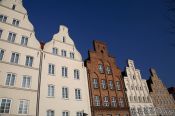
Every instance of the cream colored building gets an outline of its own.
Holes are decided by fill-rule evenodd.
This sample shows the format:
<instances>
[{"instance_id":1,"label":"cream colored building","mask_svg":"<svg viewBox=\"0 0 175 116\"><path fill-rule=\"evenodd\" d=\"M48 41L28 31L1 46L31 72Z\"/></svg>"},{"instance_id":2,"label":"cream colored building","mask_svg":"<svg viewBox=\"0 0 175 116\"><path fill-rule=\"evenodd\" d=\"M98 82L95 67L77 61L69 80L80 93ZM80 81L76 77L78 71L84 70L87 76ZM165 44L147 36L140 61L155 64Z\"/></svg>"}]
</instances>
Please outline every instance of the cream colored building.
<instances>
[{"instance_id":1,"label":"cream colored building","mask_svg":"<svg viewBox=\"0 0 175 116\"><path fill-rule=\"evenodd\" d=\"M22 4L22 0L1 0L0 3L0 116L20 116L18 115L36 116L37 102L37 96L38 82L39 72L40 50L40 45L35 36L34 28L28 19L27 11Z\"/></svg>"},{"instance_id":2,"label":"cream colored building","mask_svg":"<svg viewBox=\"0 0 175 116\"><path fill-rule=\"evenodd\" d=\"M39 114L41 116L54 116L83 116L83 112L89 115L87 116L91 116L90 111L90 105L88 88L87 75L86 69L84 66L81 55L77 50L72 39L70 37L68 32L68 28L62 25L61 25L59 29L59 32L53 36L52 40L44 45L43 53L42 68L41 88L40 89L41 92L40 97L40 102L39 107L40 105Z\"/></svg>"},{"instance_id":3,"label":"cream colored building","mask_svg":"<svg viewBox=\"0 0 175 116\"><path fill-rule=\"evenodd\" d=\"M124 81L126 88L126 92L130 109L131 116L155 116L156 114L151 97L150 98L149 92L146 81L145 79L142 79L140 72L140 70L136 69L134 65L134 61L132 60L128 60L128 65L125 70L124 77Z\"/></svg>"}]
</instances>

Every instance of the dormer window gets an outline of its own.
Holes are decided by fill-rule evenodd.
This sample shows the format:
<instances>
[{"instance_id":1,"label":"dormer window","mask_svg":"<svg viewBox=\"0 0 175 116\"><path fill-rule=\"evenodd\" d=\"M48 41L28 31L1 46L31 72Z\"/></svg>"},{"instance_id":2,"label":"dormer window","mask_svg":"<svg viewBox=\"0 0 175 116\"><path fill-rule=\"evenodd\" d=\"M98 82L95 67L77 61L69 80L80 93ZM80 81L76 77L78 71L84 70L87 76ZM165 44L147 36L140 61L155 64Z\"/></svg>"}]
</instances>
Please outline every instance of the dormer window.
<instances>
[{"instance_id":1,"label":"dormer window","mask_svg":"<svg viewBox=\"0 0 175 116\"><path fill-rule=\"evenodd\" d=\"M12 8L12 10L15 10L16 6L17 5L13 5Z\"/></svg>"},{"instance_id":2,"label":"dormer window","mask_svg":"<svg viewBox=\"0 0 175 116\"><path fill-rule=\"evenodd\" d=\"M63 43L67 42L66 41L65 37L63 35Z\"/></svg>"}]
</instances>

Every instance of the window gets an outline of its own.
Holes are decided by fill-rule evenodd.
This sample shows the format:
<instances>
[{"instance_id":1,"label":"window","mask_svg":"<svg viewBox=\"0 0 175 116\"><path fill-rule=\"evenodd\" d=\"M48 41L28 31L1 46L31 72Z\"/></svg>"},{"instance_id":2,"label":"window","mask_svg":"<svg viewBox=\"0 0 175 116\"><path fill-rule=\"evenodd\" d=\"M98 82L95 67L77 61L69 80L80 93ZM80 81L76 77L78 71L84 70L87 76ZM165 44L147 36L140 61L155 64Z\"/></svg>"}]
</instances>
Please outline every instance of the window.
<instances>
[{"instance_id":1,"label":"window","mask_svg":"<svg viewBox=\"0 0 175 116\"><path fill-rule=\"evenodd\" d=\"M69 95L68 97L68 88L67 87L63 87L62 90L62 96L64 99L68 99Z\"/></svg>"},{"instance_id":2,"label":"window","mask_svg":"<svg viewBox=\"0 0 175 116\"><path fill-rule=\"evenodd\" d=\"M11 32L10 32L8 36L8 41L14 43L16 36L16 34Z\"/></svg>"},{"instance_id":3,"label":"window","mask_svg":"<svg viewBox=\"0 0 175 116\"><path fill-rule=\"evenodd\" d=\"M76 116L83 116L83 112L78 112L77 111Z\"/></svg>"},{"instance_id":4,"label":"window","mask_svg":"<svg viewBox=\"0 0 175 116\"><path fill-rule=\"evenodd\" d=\"M105 96L104 99L104 106L109 106L108 96Z\"/></svg>"},{"instance_id":5,"label":"window","mask_svg":"<svg viewBox=\"0 0 175 116\"><path fill-rule=\"evenodd\" d=\"M52 110L48 110L47 112L47 116L54 116L54 111Z\"/></svg>"},{"instance_id":6,"label":"window","mask_svg":"<svg viewBox=\"0 0 175 116\"><path fill-rule=\"evenodd\" d=\"M29 108L28 104L29 105L27 100L20 100L19 109L18 113L21 114L28 114L28 106Z\"/></svg>"},{"instance_id":7,"label":"window","mask_svg":"<svg viewBox=\"0 0 175 116\"><path fill-rule=\"evenodd\" d=\"M52 48L52 53L55 55L59 54L58 53L58 49L56 48Z\"/></svg>"},{"instance_id":8,"label":"window","mask_svg":"<svg viewBox=\"0 0 175 116\"><path fill-rule=\"evenodd\" d=\"M144 112L147 116L149 114L148 109L147 107L144 107Z\"/></svg>"},{"instance_id":9,"label":"window","mask_svg":"<svg viewBox=\"0 0 175 116\"><path fill-rule=\"evenodd\" d=\"M25 65L31 67L32 67L33 61L33 57L29 56L26 56L26 61Z\"/></svg>"},{"instance_id":10,"label":"window","mask_svg":"<svg viewBox=\"0 0 175 116\"><path fill-rule=\"evenodd\" d=\"M104 65L100 64L98 65L98 69L100 73L104 73L103 66Z\"/></svg>"},{"instance_id":11,"label":"window","mask_svg":"<svg viewBox=\"0 0 175 116\"><path fill-rule=\"evenodd\" d=\"M19 20L15 19L13 19L12 25L17 26L19 26Z\"/></svg>"},{"instance_id":12,"label":"window","mask_svg":"<svg viewBox=\"0 0 175 116\"><path fill-rule=\"evenodd\" d=\"M31 78L30 76L23 76L22 87L25 88L30 88Z\"/></svg>"},{"instance_id":13,"label":"window","mask_svg":"<svg viewBox=\"0 0 175 116\"><path fill-rule=\"evenodd\" d=\"M0 15L0 22L4 22L5 23L7 19L7 17L3 15Z\"/></svg>"},{"instance_id":14,"label":"window","mask_svg":"<svg viewBox=\"0 0 175 116\"><path fill-rule=\"evenodd\" d=\"M112 99L111 104L112 107L116 107L117 106L116 102L116 98L114 97L110 98Z\"/></svg>"},{"instance_id":15,"label":"window","mask_svg":"<svg viewBox=\"0 0 175 116\"><path fill-rule=\"evenodd\" d=\"M102 80L102 88L105 89L106 89L106 80Z\"/></svg>"},{"instance_id":16,"label":"window","mask_svg":"<svg viewBox=\"0 0 175 116\"><path fill-rule=\"evenodd\" d=\"M26 37L22 36L21 41L21 45L27 46L28 41L28 37Z\"/></svg>"},{"instance_id":17,"label":"window","mask_svg":"<svg viewBox=\"0 0 175 116\"><path fill-rule=\"evenodd\" d=\"M74 53L70 52L70 58L73 59L74 59Z\"/></svg>"},{"instance_id":18,"label":"window","mask_svg":"<svg viewBox=\"0 0 175 116\"><path fill-rule=\"evenodd\" d=\"M7 98L3 98L1 99L0 100L0 113L9 113L10 110L11 100Z\"/></svg>"},{"instance_id":19,"label":"window","mask_svg":"<svg viewBox=\"0 0 175 116\"><path fill-rule=\"evenodd\" d=\"M75 89L75 99L81 99L81 93L80 89Z\"/></svg>"},{"instance_id":20,"label":"window","mask_svg":"<svg viewBox=\"0 0 175 116\"><path fill-rule=\"evenodd\" d=\"M67 42L66 41L65 37L63 35L63 43Z\"/></svg>"},{"instance_id":21,"label":"window","mask_svg":"<svg viewBox=\"0 0 175 116\"><path fill-rule=\"evenodd\" d=\"M6 84L4 85L10 86L14 86L16 75L11 73L10 73L8 74L7 75L6 80Z\"/></svg>"},{"instance_id":22,"label":"window","mask_svg":"<svg viewBox=\"0 0 175 116\"><path fill-rule=\"evenodd\" d=\"M49 97L53 97L54 95L54 85L48 85L48 95Z\"/></svg>"},{"instance_id":23,"label":"window","mask_svg":"<svg viewBox=\"0 0 175 116\"><path fill-rule=\"evenodd\" d=\"M16 7L16 5L13 5L12 8L14 11Z\"/></svg>"},{"instance_id":24,"label":"window","mask_svg":"<svg viewBox=\"0 0 175 116\"><path fill-rule=\"evenodd\" d=\"M1 38L3 30L0 29L0 38Z\"/></svg>"},{"instance_id":25,"label":"window","mask_svg":"<svg viewBox=\"0 0 175 116\"><path fill-rule=\"evenodd\" d=\"M112 67L108 66L106 68L106 73L108 74L112 74L111 68Z\"/></svg>"},{"instance_id":26,"label":"window","mask_svg":"<svg viewBox=\"0 0 175 116\"><path fill-rule=\"evenodd\" d=\"M113 81L111 79L109 82L109 87L112 91L113 87Z\"/></svg>"},{"instance_id":27,"label":"window","mask_svg":"<svg viewBox=\"0 0 175 116\"><path fill-rule=\"evenodd\" d=\"M93 86L94 88L98 88L98 80L97 79L93 79Z\"/></svg>"},{"instance_id":28,"label":"window","mask_svg":"<svg viewBox=\"0 0 175 116\"><path fill-rule=\"evenodd\" d=\"M4 50L0 49L0 61L2 61L4 54Z\"/></svg>"},{"instance_id":29,"label":"window","mask_svg":"<svg viewBox=\"0 0 175 116\"><path fill-rule=\"evenodd\" d=\"M94 105L96 106L100 106L100 101L99 96L94 96Z\"/></svg>"},{"instance_id":30,"label":"window","mask_svg":"<svg viewBox=\"0 0 175 116\"><path fill-rule=\"evenodd\" d=\"M55 73L54 69L55 71L55 65L51 64L49 64L48 69L48 73L52 75L56 74Z\"/></svg>"},{"instance_id":31,"label":"window","mask_svg":"<svg viewBox=\"0 0 175 116\"><path fill-rule=\"evenodd\" d=\"M117 90L121 90L121 86L119 81L116 81L116 88Z\"/></svg>"},{"instance_id":32,"label":"window","mask_svg":"<svg viewBox=\"0 0 175 116\"><path fill-rule=\"evenodd\" d=\"M69 112L67 111L63 111L62 114L62 116L69 116Z\"/></svg>"},{"instance_id":33,"label":"window","mask_svg":"<svg viewBox=\"0 0 175 116\"><path fill-rule=\"evenodd\" d=\"M67 77L68 75L68 68L63 66L62 69L62 75L63 77Z\"/></svg>"},{"instance_id":34,"label":"window","mask_svg":"<svg viewBox=\"0 0 175 116\"><path fill-rule=\"evenodd\" d=\"M80 79L80 74L78 69L75 69L74 72L74 79Z\"/></svg>"},{"instance_id":35,"label":"window","mask_svg":"<svg viewBox=\"0 0 175 116\"><path fill-rule=\"evenodd\" d=\"M119 98L119 102L118 100L119 104L119 106L122 107L124 107L124 102L123 98Z\"/></svg>"},{"instance_id":36,"label":"window","mask_svg":"<svg viewBox=\"0 0 175 116\"><path fill-rule=\"evenodd\" d=\"M13 63L14 63L18 64L19 56L19 54L17 53L12 53L10 62Z\"/></svg>"},{"instance_id":37,"label":"window","mask_svg":"<svg viewBox=\"0 0 175 116\"><path fill-rule=\"evenodd\" d=\"M131 115L133 116L137 116L136 110L133 106L130 110L131 111Z\"/></svg>"},{"instance_id":38,"label":"window","mask_svg":"<svg viewBox=\"0 0 175 116\"><path fill-rule=\"evenodd\" d=\"M66 51L65 50L61 50L61 55L65 57L66 57Z\"/></svg>"}]
</instances>

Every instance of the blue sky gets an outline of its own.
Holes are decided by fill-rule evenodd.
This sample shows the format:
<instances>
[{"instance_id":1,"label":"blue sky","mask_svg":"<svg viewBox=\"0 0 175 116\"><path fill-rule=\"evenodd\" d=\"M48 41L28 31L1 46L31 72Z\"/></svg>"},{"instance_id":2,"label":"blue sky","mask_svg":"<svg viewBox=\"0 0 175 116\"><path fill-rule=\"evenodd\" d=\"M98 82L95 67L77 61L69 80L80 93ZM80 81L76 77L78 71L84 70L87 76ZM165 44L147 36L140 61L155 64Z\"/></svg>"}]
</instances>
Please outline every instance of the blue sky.
<instances>
[{"instance_id":1,"label":"blue sky","mask_svg":"<svg viewBox=\"0 0 175 116\"><path fill-rule=\"evenodd\" d=\"M100 40L107 43L110 54L116 57L116 62L122 71L126 65L127 59L131 59L135 61L136 67L141 70L142 76L143 78L148 79L150 75L148 70L151 66L156 69L159 76L164 83L168 87L175 86L175 74L174 76L175 68L175 48L171 45L175 43L175 34L172 34L169 32L170 24L167 17L168 17L167 6L166 0L48 0L23 0L25 8L27 9L30 21L31 21L35 28L36 36L39 41L47 42L52 39L53 34L57 33L60 25L64 25L68 27L70 35L84 59L88 58L88 49L92 49L92 40Z\"/></svg>"}]
</instances>

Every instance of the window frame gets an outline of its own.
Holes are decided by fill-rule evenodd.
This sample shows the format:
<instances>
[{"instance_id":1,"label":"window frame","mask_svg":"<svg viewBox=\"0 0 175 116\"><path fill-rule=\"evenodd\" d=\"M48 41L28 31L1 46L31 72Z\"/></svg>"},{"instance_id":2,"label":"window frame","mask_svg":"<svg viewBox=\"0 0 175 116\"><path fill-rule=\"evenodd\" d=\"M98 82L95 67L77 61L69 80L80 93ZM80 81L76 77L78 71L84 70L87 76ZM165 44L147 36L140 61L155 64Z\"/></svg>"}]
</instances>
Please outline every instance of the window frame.
<instances>
[{"instance_id":1,"label":"window frame","mask_svg":"<svg viewBox=\"0 0 175 116\"><path fill-rule=\"evenodd\" d=\"M28 114L29 110L29 100L26 100L22 99L22 101L21 99L19 103L18 114L27 114ZM20 111L21 106L21 102L23 102L21 112ZM26 102L27 104L27 105L26 109L25 108L26 103L25 105L24 103ZM25 111L23 111L24 109L25 109ZM26 113L24 112L26 111Z\"/></svg>"},{"instance_id":2,"label":"window frame","mask_svg":"<svg viewBox=\"0 0 175 116\"><path fill-rule=\"evenodd\" d=\"M69 88L65 86L63 86L62 89L62 98L65 99L69 99Z\"/></svg>"},{"instance_id":3,"label":"window frame","mask_svg":"<svg viewBox=\"0 0 175 116\"><path fill-rule=\"evenodd\" d=\"M5 82L5 86L11 86L11 87L15 86L16 78L16 74L14 73L9 73L11 72L7 73ZM11 84L12 82L11 83L12 79L13 78L14 78L13 83L14 84ZM9 79L7 79L8 77L8 75L10 75ZM7 80L9 80L9 82L7 84Z\"/></svg>"},{"instance_id":4,"label":"window frame","mask_svg":"<svg viewBox=\"0 0 175 116\"><path fill-rule=\"evenodd\" d=\"M0 112L0 114L10 114L11 107L12 101L12 99L8 98L0 98L0 107L2 107L2 100L5 99L6 100L4 109L2 110L4 112L1 112L1 109ZM10 102L8 110L8 112L5 112L7 109L7 100L11 101Z\"/></svg>"},{"instance_id":5,"label":"window frame","mask_svg":"<svg viewBox=\"0 0 175 116\"><path fill-rule=\"evenodd\" d=\"M23 75L21 87L24 88L28 89L31 88L32 77L27 75ZM24 78L26 78L25 84L24 82ZM29 81L28 83L28 79L30 79ZM27 85L28 84L30 85Z\"/></svg>"},{"instance_id":6,"label":"window frame","mask_svg":"<svg viewBox=\"0 0 175 116\"><path fill-rule=\"evenodd\" d=\"M28 44L28 40L29 40L27 36L23 36L22 35L20 44L23 46L27 46Z\"/></svg>"},{"instance_id":7,"label":"window frame","mask_svg":"<svg viewBox=\"0 0 175 116\"><path fill-rule=\"evenodd\" d=\"M9 32L7 40L9 41L7 42L14 43L15 42L17 34L13 32Z\"/></svg>"},{"instance_id":8,"label":"window frame","mask_svg":"<svg viewBox=\"0 0 175 116\"><path fill-rule=\"evenodd\" d=\"M48 75L55 75L55 65L50 63L48 65Z\"/></svg>"},{"instance_id":9,"label":"window frame","mask_svg":"<svg viewBox=\"0 0 175 116\"><path fill-rule=\"evenodd\" d=\"M2 61L4 57L5 51L5 50L0 48L0 61Z\"/></svg>"},{"instance_id":10,"label":"window frame","mask_svg":"<svg viewBox=\"0 0 175 116\"><path fill-rule=\"evenodd\" d=\"M27 55L26 58L25 66L29 67L33 67L33 65L34 57L32 56Z\"/></svg>"},{"instance_id":11,"label":"window frame","mask_svg":"<svg viewBox=\"0 0 175 116\"><path fill-rule=\"evenodd\" d=\"M54 97L55 95L55 85L51 84L48 84L48 89L47 96L50 97Z\"/></svg>"}]
</instances>

